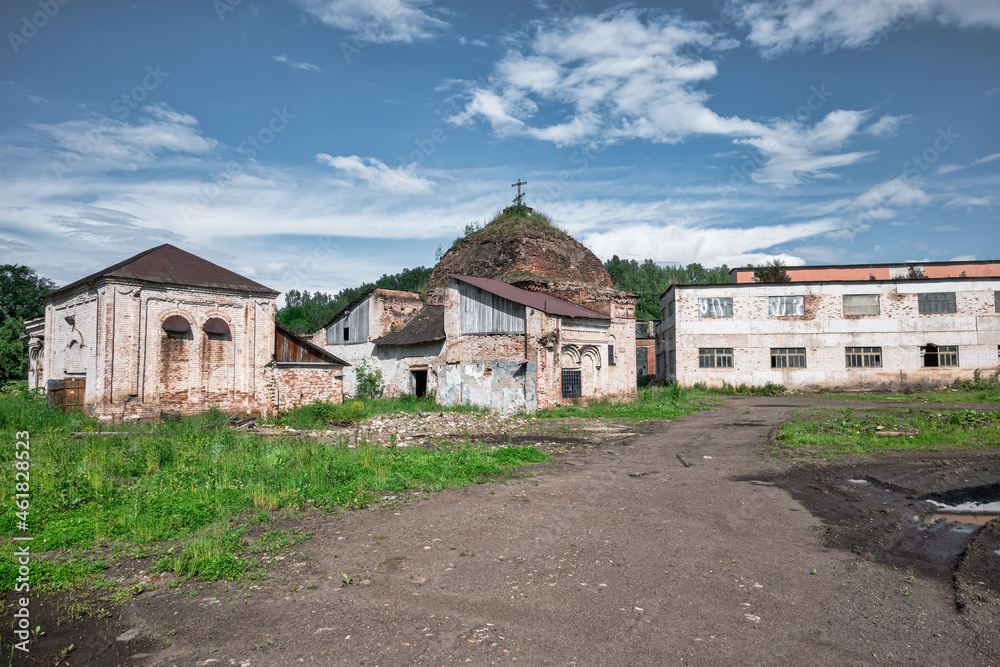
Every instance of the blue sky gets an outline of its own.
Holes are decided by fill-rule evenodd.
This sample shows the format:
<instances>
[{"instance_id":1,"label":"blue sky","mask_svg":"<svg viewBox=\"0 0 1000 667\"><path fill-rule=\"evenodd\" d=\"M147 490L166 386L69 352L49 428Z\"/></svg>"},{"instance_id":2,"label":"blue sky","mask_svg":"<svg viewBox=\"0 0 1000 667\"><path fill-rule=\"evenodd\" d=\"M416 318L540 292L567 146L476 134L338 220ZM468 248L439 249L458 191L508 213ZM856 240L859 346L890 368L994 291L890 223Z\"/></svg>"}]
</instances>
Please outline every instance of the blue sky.
<instances>
[{"instance_id":1,"label":"blue sky","mask_svg":"<svg viewBox=\"0 0 1000 667\"><path fill-rule=\"evenodd\" d=\"M1000 235L1000 4L993 0L770 0L616 4L577 0L465 3L430 0L184 0L129 3L112 0L5 0L0 11L0 263L24 263L63 284L161 242L177 245L277 289L337 290L417 265L432 266L438 245L447 248L468 222L486 220L513 198L512 182L525 179L527 201L601 256L734 266L780 258L790 264L867 263L997 258Z\"/></svg>"}]
</instances>

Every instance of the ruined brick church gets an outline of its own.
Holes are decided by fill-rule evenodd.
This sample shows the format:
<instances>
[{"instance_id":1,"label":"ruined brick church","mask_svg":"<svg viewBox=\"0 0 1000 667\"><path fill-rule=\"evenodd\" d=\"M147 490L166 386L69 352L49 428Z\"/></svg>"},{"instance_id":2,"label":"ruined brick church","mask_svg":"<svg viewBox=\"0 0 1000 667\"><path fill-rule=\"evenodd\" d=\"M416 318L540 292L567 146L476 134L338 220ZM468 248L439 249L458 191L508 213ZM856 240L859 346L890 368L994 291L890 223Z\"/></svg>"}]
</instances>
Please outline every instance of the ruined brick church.
<instances>
[{"instance_id":1,"label":"ruined brick church","mask_svg":"<svg viewBox=\"0 0 1000 667\"><path fill-rule=\"evenodd\" d=\"M456 241L439 262L422 294L373 288L354 301L311 337L328 352L354 365L367 360L381 369L388 394L434 395L441 404L472 404L503 411L532 411L563 403L597 399L632 400L636 392L635 296L616 290L603 263L587 248L526 207L512 207L484 227ZM354 373L345 375L345 392L354 392Z\"/></svg>"},{"instance_id":2,"label":"ruined brick church","mask_svg":"<svg viewBox=\"0 0 1000 667\"><path fill-rule=\"evenodd\" d=\"M480 229L456 241L435 269L423 294L373 288L346 307L308 341L281 326L275 319L278 292L169 244L152 248L47 294L44 317L31 323L29 385L47 388L50 398L108 419L157 417L165 410L194 414L215 405L226 411L263 413L314 401L339 402L356 391L356 373L349 366L366 361L382 369L388 395L432 395L442 404L471 404L503 411L533 411L561 403L597 399L630 400L636 395L635 297L616 290L605 267L592 252L525 206L514 206Z\"/></svg>"}]
</instances>

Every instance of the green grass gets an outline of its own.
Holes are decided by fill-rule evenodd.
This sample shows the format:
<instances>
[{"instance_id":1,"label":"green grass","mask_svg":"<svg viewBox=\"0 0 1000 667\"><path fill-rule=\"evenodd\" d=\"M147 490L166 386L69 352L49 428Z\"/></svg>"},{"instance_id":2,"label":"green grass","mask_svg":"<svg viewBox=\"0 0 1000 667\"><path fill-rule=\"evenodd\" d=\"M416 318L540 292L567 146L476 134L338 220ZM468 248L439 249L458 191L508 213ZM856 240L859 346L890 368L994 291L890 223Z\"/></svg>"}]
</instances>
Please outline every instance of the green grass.
<instances>
[{"instance_id":1,"label":"green grass","mask_svg":"<svg viewBox=\"0 0 1000 667\"><path fill-rule=\"evenodd\" d=\"M845 408L840 410L828 409L814 409L797 414L795 418L780 427L775 437L777 443L790 449L793 453L821 457L852 455L869 455L899 451L939 451L952 448L973 448L1000 445L1000 411L958 410L940 412L914 408L903 410L864 410ZM904 435L879 436L878 432L900 432Z\"/></svg>"},{"instance_id":2,"label":"green grass","mask_svg":"<svg viewBox=\"0 0 1000 667\"><path fill-rule=\"evenodd\" d=\"M1000 390L980 389L941 389L908 394L896 393L860 393L856 392L840 393L825 393L822 397L834 399L898 402L952 403L981 403L1000 402Z\"/></svg>"},{"instance_id":3,"label":"green grass","mask_svg":"<svg viewBox=\"0 0 1000 667\"><path fill-rule=\"evenodd\" d=\"M567 405L551 408L537 413L538 419L567 418L597 418L614 419L618 418L642 420L649 419L673 419L685 416L699 410L709 409L712 405L696 396L697 390L670 385L639 388L636 400L629 403L618 403L606 399L592 402L584 405Z\"/></svg>"},{"instance_id":4,"label":"green grass","mask_svg":"<svg viewBox=\"0 0 1000 667\"><path fill-rule=\"evenodd\" d=\"M378 500L383 493L399 493L408 489L430 491L481 482L490 477L510 474L514 467L546 460L546 456L536 448L445 446L436 449L381 447L360 439L356 448L345 440L331 444L286 437L269 438L227 428L199 429L203 425L225 419L218 411L177 422L113 426L114 430L134 433L129 437L98 437L98 424L79 413L66 415L47 409L45 402L14 390L0 395L0 468L13 483L15 431L30 431L30 530L17 530L14 483L0 487L0 535L33 535L32 552L48 552L31 570L32 585L58 587L88 574L104 549L148 546L164 568L205 579L233 578L250 572L251 564L242 558L247 526L269 522L268 513L281 508L360 508ZM0 552L0 590L12 589L12 542L7 538ZM72 554L80 566L71 572L55 569L57 554ZM389 401L365 402L373 410L389 411ZM424 409L432 406L413 400L402 408ZM70 431L94 432L92 436L71 438Z\"/></svg>"},{"instance_id":5,"label":"green grass","mask_svg":"<svg viewBox=\"0 0 1000 667\"><path fill-rule=\"evenodd\" d=\"M775 396L784 394L787 390L784 385L776 384L769 381L764 385L748 385L744 383L737 385L732 385L725 381L722 387L707 387L700 383L693 386L694 390L703 393L732 396Z\"/></svg>"},{"instance_id":6,"label":"green grass","mask_svg":"<svg viewBox=\"0 0 1000 667\"><path fill-rule=\"evenodd\" d=\"M280 413L267 421L270 423L305 430L328 429L330 423L356 423L372 417L388 414L427 412L485 412L484 408L468 405L445 406L437 404L432 397L417 398L411 395L404 395L397 398L371 398L347 400L342 404L321 402L297 407Z\"/></svg>"}]
</instances>

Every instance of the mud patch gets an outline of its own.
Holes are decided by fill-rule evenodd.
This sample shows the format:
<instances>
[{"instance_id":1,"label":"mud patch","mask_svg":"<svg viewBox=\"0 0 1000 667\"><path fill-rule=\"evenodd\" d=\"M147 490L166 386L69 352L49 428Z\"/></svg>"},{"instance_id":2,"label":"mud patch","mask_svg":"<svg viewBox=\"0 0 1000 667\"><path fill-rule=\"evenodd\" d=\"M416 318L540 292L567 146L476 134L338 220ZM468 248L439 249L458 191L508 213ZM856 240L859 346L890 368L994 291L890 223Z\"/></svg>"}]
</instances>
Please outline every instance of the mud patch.
<instances>
[{"instance_id":1,"label":"mud patch","mask_svg":"<svg viewBox=\"0 0 1000 667\"><path fill-rule=\"evenodd\" d=\"M827 525L826 541L828 546L845 549L887 564L907 566L930 575L952 577L963 567L976 575L963 575L987 590L1000 590L1000 564L988 545L978 545L979 540L989 541L997 526L995 504L1000 501L1000 451L974 453L902 455L842 463L800 465L778 474L770 480L787 491Z\"/></svg>"}]
</instances>

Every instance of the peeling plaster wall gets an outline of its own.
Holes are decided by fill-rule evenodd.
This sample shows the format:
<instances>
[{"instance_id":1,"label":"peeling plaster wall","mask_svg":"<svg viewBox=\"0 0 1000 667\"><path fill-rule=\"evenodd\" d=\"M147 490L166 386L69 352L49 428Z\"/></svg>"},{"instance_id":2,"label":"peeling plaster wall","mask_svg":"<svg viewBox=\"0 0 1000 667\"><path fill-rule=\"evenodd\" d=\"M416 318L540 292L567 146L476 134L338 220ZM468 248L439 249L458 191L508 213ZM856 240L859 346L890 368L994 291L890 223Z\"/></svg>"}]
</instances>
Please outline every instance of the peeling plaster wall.
<instances>
[{"instance_id":1,"label":"peeling plaster wall","mask_svg":"<svg viewBox=\"0 0 1000 667\"><path fill-rule=\"evenodd\" d=\"M439 366L437 372L439 380L438 402L444 405L459 405L468 404L482 406L503 413L520 412L534 412L537 408L535 386L536 368L533 362L495 362L487 363L448 364Z\"/></svg>"},{"instance_id":2,"label":"peeling plaster wall","mask_svg":"<svg viewBox=\"0 0 1000 667\"><path fill-rule=\"evenodd\" d=\"M661 300L662 321L658 329L658 344L664 359L676 358L674 374L680 384L688 386L700 382L710 386L743 383L757 385L773 382L797 389L878 390L918 389L949 384L958 379L971 379L976 368L988 373L997 370L1000 341L1000 313L996 312L995 292L1000 288L1000 279L969 279L961 280L879 281L840 283L727 286L716 288L690 286L669 289ZM920 347L929 344L959 346L959 367L924 367ZM956 314L919 314L918 293L956 292ZM770 369L770 348L797 347L806 349L806 369ZM845 347L881 347L882 368L846 368ZM843 315L844 294L879 294L879 315ZM712 347L733 349L734 369L703 369L698 367L698 349ZM768 296L804 296L804 315L791 317L770 317L768 309ZM699 318L699 297L733 297L733 318ZM660 379L669 379L672 370L664 367ZM674 300L674 314L669 315L669 301Z\"/></svg>"},{"instance_id":3,"label":"peeling plaster wall","mask_svg":"<svg viewBox=\"0 0 1000 667\"><path fill-rule=\"evenodd\" d=\"M437 367L444 346L443 342L406 346L379 346L376 351L378 360L382 369L387 396L396 397L402 394L412 393L411 370L427 370L427 380L426 393L430 396L437 396L439 382Z\"/></svg>"}]
</instances>

